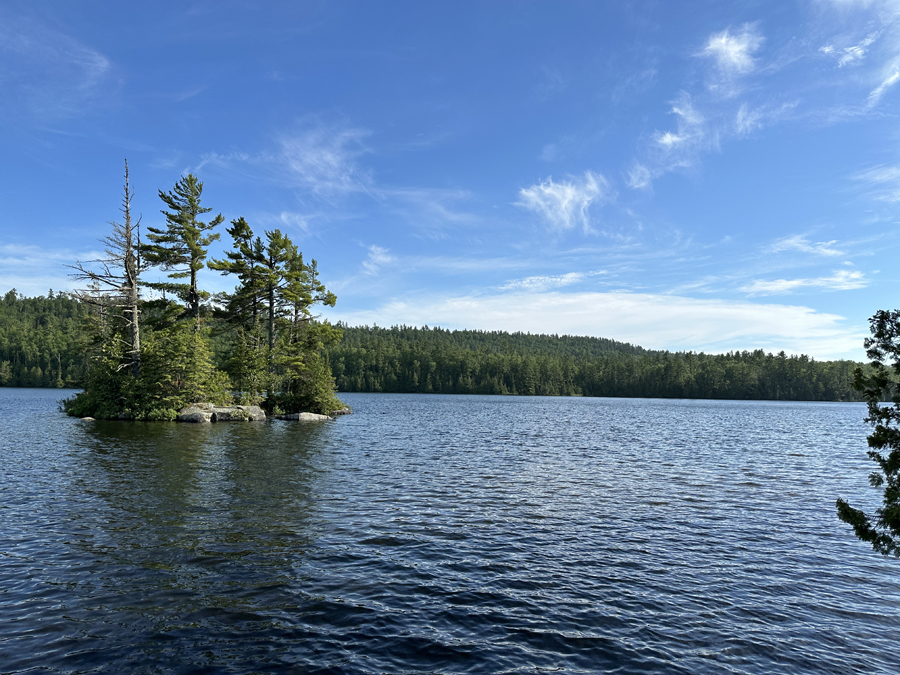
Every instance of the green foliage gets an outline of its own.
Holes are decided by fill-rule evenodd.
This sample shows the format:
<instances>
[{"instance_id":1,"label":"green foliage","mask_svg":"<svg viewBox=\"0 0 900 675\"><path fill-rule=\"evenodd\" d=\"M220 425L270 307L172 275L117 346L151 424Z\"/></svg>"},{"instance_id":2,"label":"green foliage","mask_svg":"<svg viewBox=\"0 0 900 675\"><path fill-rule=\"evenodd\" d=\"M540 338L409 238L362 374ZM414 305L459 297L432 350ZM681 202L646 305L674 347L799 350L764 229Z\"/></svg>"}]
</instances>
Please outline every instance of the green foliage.
<instances>
[{"instance_id":1,"label":"green foliage","mask_svg":"<svg viewBox=\"0 0 900 675\"><path fill-rule=\"evenodd\" d=\"M290 366L289 376L285 380L285 389L269 396L263 403L266 410L277 415L276 410L303 411L327 415L344 408L344 404L335 396L335 384L328 365L326 356L313 351L302 362L296 361Z\"/></svg>"},{"instance_id":2,"label":"green foliage","mask_svg":"<svg viewBox=\"0 0 900 675\"><path fill-rule=\"evenodd\" d=\"M208 266L239 279L234 292L220 297L223 308L216 314L233 332L225 366L239 388L243 400L256 401L263 386L267 396L262 403L269 412L280 410L329 413L344 406L334 395L334 382L327 364L326 347L340 339L341 332L326 322L318 322L311 309L318 304L334 306L336 298L319 282L316 261L306 264L297 246L279 230L265 231L265 240L255 236L244 218L233 221L228 231L233 240L233 248L224 259L211 261Z\"/></svg>"},{"instance_id":3,"label":"green foliage","mask_svg":"<svg viewBox=\"0 0 900 675\"><path fill-rule=\"evenodd\" d=\"M138 227L131 219L127 163L123 205L124 225L113 222L113 234L103 240L107 245L107 258L93 261L100 273L77 261L75 276L92 284L79 294L80 304L90 308L80 332L90 363L82 392L61 404L68 414L106 419L173 420L186 405L203 402L225 405L235 400L256 405L267 393L266 407L271 410L330 412L344 407L336 398L325 347L340 338L340 331L317 321L310 308L316 304L334 305L335 298L318 279L316 263L305 264L297 247L280 230L265 231L265 241L255 236L243 217L232 221L233 248L223 260L211 260L208 267L239 278L235 293L218 295L219 306L213 321L220 329L214 337L222 370L213 363L212 332L201 325L201 302L210 296L197 285L197 273L204 267L208 246L220 236L211 231L223 221L221 214L206 224L198 218L212 210L199 205L203 186L193 174L181 178L172 192L158 192L166 207L167 229L149 228L149 243L139 247L143 262L134 255ZM51 371L25 363L15 383L46 385ZM138 278L145 264L158 266L173 279L189 279L189 283L165 282L145 284ZM0 385L15 381L9 361L0 360ZM145 302L137 291L142 285L162 292L162 296ZM14 308L21 300L12 290L3 303ZM185 312L165 295L172 292L188 306ZM64 382L60 369L52 383ZM230 374L238 390L232 394ZM192 318L193 328L183 319Z\"/></svg>"},{"instance_id":4,"label":"green foliage","mask_svg":"<svg viewBox=\"0 0 900 675\"><path fill-rule=\"evenodd\" d=\"M189 283L159 282L147 284L150 288L174 294L189 306L187 312L194 317L199 329L201 304L210 295L198 289L197 272L205 266L208 246L221 236L211 231L224 220L220 214L208 222L199 221L201 215L211 212L211 208L202 207L200 203L203 185L192 173L178 180L172 192L159 191L159 196L169 210L160 211L166 216L167 226L165 230L148 226L148 244L142 245L141 250L145 263L156 266L169 273L171 279L189 279Z\"/></svg>"},{"instance_id":5,"label":"green foliage","mask_svg":"<svg viewBox=\"0 0 900 675\"><path fill-rule=\"evenodd\" d=\"M900 557L900 389L897 384L900 379L900 310L877 312L870 321L872 337L866 339L867 356L872 360L869 374L857 369L855 385L862 393L868 408L868 415L864 420L875 427L873 433L867 437L870 449L867 454L879 468L869 476L870 485L883 490L881 507L876 510L874 523L864 511L851 507L844 499L838 499L836 504L839 518L853 527L858 538L871 544L874 550L885 555ZM891 402L886 406L883 401Z\"/></svg>"},{"instance_id":6,"label":"green foliage","mask_svg":"<svg viewBox=\"0 0 900 675\"><path fill-rule=\"evenodd\" d=\"M267 353L262 344L262 340L258 330L246 330L239 328L234 335L226 356L224 367L236 389L236 397L241 405L258 405L263 397L263 392L267 389L268 373L268 362Z\"/></svg>"},{"instance_id":7,"label":"green foliage","mask_svg":"<svg viewBox=\"0 0 900 675\"><path fill-rule=\"evenodd\" d=\"M852 386L855 363L849 361L817 362L807 357L765 354L762 350L715 355L648 351L632 345L598 338L477 331L450 331L429 327L357 328L342 326L344 340L329 347L329 357L339 391L605 396L632 397L801 400L859 400Z\"/></svg>"},{"instance_id":8,"label":"green foliage","mask_svg":"<svg viewBox=\"0 0 900 675\"><path fill-rule=\"evenodd\" d=\"M168 330L149 334L143 349L142 374L134 409L127 412L138 419L153 419L152 415L167 415L173 419L177 411L191 403L206 402L222 405L231 403L230 383L226 374L216 369L213 363L206 333L190 329L184 322Z\"/></svg>"},{"instance_id":9,"label":"green foliage","mask_svg":"<svg viewBox=\"0 0 900 675\"><path fill-rule=\"evenodd\" d=\"M178 410L194 402L211 402L222 406L231 402L230 385L227 375L214 368L206 334L188 328L187 324L183 322L171 329L148 334L142 348L142 369L139 378L134 378L129 370L123 368L120 352L106 352L93 362L83 391L63 403L64 410L70 415L82 417L89 416L101 419L174 420Z\"/></svg>"},{"instance_id":10,"label":"green foliage","mask_svg":"<svg viewBox=\"0 0 900 675\"><path fill-rule=\"evenodd\" d=\"M88 363L85 352L87 341L83 326L90 312L90 308L66 295L49 291L47 296L25 298L12 289L0 301L0 386L19 387L76 387L83 381Z\"/></svg>"},{"instance_id":11,"label":"green foliage","mask_svg":"<svg viewBox=\"0 0 900 675\"><path fill-rule=\"evenodd\" d=\"M84 390L61 403L65 412L72 416L84 417L89 416L101 419L115 419L126 412L128 403L134 396L134 380L129 370L122 368L122 350L118 341L112 341L110 349L106 350L95 358L88 372L84 386Z\"/></svg>"}]
</instances>

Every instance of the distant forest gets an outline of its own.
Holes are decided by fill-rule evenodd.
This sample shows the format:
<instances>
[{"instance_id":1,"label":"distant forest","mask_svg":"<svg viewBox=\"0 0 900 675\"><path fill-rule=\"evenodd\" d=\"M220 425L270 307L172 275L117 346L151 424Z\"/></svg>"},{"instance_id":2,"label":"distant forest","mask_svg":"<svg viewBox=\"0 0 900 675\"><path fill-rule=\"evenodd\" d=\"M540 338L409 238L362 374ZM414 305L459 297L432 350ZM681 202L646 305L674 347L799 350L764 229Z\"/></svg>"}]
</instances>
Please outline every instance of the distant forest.
<instances>
[{"instance_id":1,"label":"distant forest","mask_svg":"<svg viewBox=\"0 0 900 675\"><path fill-rule=\"evenodd\" d=\"M437 328L394 327L390 328L337 326L343 330L343 340L329 349L330 363L339 391L588 396L619 397L853 401L862 399L852 385L858 363L851 361L816 361L808 357L767 354L760 350L713 355L690 352L649 351L633 345L600 338L479 331L450 331Z\"/></svg>"},{"instance_id":2,"label":"distant forest","mask_svg":"<svg viewBox=\"0 0 900 675\"><path fill-rule=\"evenodd\" d=\"M406 327L354 327L338 324L344 338L327 353L339 392L378 392L684 398L861 401L852 384L857 363L850 361L817 361L807 357L765 353L761 350L712 355L690 352L650 351L637 346L601 338ZM90 308L62 293L27 299L11 289L0 302L0 386L27 387L79 387L87 370L88 339L83 328ZM217 347L213 339L214 352L220 361L230 356Z\"/></svg>"},{"instance_id":3,"label":"distant forest","mask_svg":"<svg viewBox=\"0 0 900 675\"><path fill-rule=\"evenodd\" d=\"M55 294L51 290L46 297L25 298L13 289L7 292L0 303L0 386L25 387L78 387L86 372L86 352L87 342L84 332L84 325L89 313L88 306L63 294Z\"/></svg>"}]
</instances>

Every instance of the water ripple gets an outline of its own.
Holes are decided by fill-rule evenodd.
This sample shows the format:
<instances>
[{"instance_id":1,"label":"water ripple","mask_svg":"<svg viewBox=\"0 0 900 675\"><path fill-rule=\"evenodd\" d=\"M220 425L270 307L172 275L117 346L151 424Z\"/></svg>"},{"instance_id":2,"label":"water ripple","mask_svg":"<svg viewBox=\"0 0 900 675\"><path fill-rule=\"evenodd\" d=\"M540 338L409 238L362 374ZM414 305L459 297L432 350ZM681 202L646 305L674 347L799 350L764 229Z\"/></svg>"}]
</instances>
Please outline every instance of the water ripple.
<instances>
[{"instance_id":1,"label":"water ripple","mask_svg":"<svg viewBox=\"0 0 900 675\"><path fill-rule=\"evenodd\" d=\"M866 488L864 407L848 404L362 395L345 395L355 414L327 424L196 425L83 422L55 414L56 391L0 389L0 461L5 481L0 503L0 672L79 672L516 673L537 671L646 673L897 672L896 636L900 621L897 562L877 557L836 520L833 503L839 494L871 506L878 494Z\"/></svg>"}]
</instances>

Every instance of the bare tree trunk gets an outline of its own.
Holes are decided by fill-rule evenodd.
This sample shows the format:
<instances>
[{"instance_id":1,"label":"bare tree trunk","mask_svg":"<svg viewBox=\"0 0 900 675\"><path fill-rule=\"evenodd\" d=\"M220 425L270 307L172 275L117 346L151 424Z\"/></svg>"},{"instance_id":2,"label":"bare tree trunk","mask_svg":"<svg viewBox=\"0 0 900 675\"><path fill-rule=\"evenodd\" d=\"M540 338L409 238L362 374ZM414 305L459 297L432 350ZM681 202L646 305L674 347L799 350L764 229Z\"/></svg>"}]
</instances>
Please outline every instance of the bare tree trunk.
<instances>
[{"instance_id":1,"label":"bare tree trunk","mask_svg":"<svg viewBox=\"0 0 900 675\"><path fill-rule=\"evenodd\" d=\"M130 205L133 194L129 184L129 171L126 159L125 164L125 181L123 205L124 222L123 229L123 237L125 245L124 265L126 313L130 324L130 348L129 352L132 375L136 378L140 377L141 366L140 319L138 273L141 264L138 258L139 242L139 222L136 227L132 222Z\"/></svg>"}]
</instances>

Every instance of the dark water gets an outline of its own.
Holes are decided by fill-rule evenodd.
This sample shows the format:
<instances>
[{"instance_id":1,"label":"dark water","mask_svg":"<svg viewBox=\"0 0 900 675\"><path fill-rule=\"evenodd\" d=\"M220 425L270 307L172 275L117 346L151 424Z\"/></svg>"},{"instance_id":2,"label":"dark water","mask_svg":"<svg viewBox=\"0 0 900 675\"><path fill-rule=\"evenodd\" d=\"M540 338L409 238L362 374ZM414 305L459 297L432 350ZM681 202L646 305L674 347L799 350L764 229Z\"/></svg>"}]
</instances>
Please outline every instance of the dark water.
<instances>
[{"instance_id":1,"label":"dark water","mask_svg":"<svg viewBox=\"0 0 900 675\"><path fill-rule=\"evenodd\" d=\"M900 561L880 558L833 515L837 495L874 504L878 494L866 486L864 407L850 404L365 395L344 395L356 414L323 424L286 423L197 425L83 422L54 413L59 391L0 389L0 673L172 672L416 673L603 672L634 673L894 673L900 671Z\"/></svg>"}]
</instances>

